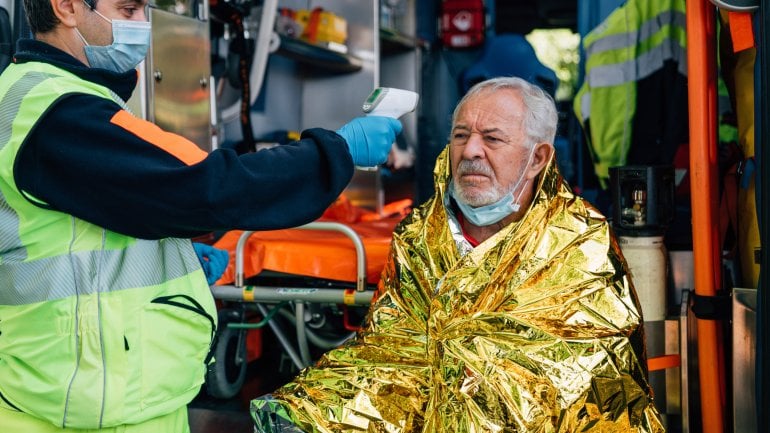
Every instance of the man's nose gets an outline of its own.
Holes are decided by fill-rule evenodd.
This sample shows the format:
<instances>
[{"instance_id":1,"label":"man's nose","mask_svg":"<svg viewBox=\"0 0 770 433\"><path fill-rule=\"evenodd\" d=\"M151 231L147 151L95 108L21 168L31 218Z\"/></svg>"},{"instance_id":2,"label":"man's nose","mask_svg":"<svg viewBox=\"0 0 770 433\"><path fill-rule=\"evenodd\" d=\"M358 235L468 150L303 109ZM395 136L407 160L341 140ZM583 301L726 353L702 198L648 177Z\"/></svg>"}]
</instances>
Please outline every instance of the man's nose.
<instances>
[{"instance_id":1,"label":"man's nose","mask_svg":"<svg viewBox=\"0 0 770 433\"><path fill-rule=\"evenodd\" d=\"M480 133L472 132L469 137L463 149L463 156L467 159L473 159L485 156L485 149L483 137Z\"/></svg>"}]
</instances>

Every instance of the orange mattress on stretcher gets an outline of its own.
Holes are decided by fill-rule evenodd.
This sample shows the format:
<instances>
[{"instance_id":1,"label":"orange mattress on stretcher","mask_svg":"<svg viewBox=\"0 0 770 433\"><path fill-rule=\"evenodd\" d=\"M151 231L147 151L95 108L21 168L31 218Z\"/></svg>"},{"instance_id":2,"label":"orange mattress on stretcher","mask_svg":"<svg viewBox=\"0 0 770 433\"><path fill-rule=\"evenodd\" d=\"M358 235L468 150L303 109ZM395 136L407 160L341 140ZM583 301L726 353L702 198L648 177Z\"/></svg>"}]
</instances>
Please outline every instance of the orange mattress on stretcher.
<instances>
[{"instance_id":1,"label":"orange mattress on stretcher","mask_svg":"<svg viewBox=\"0 0 770 433\"><path fill-rule=\"evenodd\" d=\"M345 234L333 231L322 231L293 228L289 229L256 232L251 235L244 247L244 274L246 278L255 276L264 270L279 272L288 274L349 282L356 282L356 251L353 243ZM386 262L394 228L403 217L403 212L384 218L358 213L352 217L350 203L337 201L318 221L344 223L358 234L363 244L366 255L366 277L368 283L375 284L379 281L381 272ZM235 256L236 244L243 231L229 231L213 245L218 248L228 250L230 254L230 261L224 274L216 284L233 284L235 277ZM345 210L345 214L340 214L341 209Z\"/></svg>"}]
</instances>

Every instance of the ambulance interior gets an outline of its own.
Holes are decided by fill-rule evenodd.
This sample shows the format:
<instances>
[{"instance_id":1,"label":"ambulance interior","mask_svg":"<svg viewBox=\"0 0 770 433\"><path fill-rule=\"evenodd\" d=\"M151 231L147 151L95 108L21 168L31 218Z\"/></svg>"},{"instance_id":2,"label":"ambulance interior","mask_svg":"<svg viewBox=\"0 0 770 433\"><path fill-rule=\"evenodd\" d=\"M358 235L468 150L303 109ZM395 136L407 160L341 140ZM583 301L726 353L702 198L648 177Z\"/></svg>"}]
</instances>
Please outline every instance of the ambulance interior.
<instances>
[{"instance_id":1,"label":"ambulance interior","mask_svg":"<svg viewBox=\"0 0 770 433\"><path fill-rule=\"evenodd\" d=\"M396 142L389 163L374 170L357 170L348 188L318 221L302 227L275 231L214 233L195 240L229 250L232 258L224 276L210 288L218 302L220 327L213 351L217 362L190 408L191 432L251 431L248 402L286 382L325 352L349 339L363 320L384 266L393 228L408 212L433 194L432 167L449 134L451 111L464 92L476 82L497 76L522 76L553 94L560 114L556 146L558 166L571 186L612 220L643 306L649 373L657 404L669 432L750 433L770 430L764 397L770 387L765 369L768 338L760 325L767 306L767 282L759 277L769 257L760 250L768 235L762 223L769 189L759 175L767 164L761 157L768 150L767 39L770 10L757 0L672 0L648 2L670 6L660 14L642 0L554 0L530 2L432 0L154 0L149 14L153 30L151 51L140 69L140 84L129 104L135 114L188 138L207 151L230 147L242 154L284 144L311 126L333 129L362 114L362 103L377 86L409 89L421 95L417 109L401 118L405 129ZM0 0L0 71L11 61L16 40L29 35L20 0ZM655 56L634 53L645 40L656 38L666 28L675 39ZM626 28L612 38L598 38L613 16L624 16ZM602 58L601 44L628 49L623 60ZM603 87L623 85L622 110Z\"/></svg>"}]
</instances>

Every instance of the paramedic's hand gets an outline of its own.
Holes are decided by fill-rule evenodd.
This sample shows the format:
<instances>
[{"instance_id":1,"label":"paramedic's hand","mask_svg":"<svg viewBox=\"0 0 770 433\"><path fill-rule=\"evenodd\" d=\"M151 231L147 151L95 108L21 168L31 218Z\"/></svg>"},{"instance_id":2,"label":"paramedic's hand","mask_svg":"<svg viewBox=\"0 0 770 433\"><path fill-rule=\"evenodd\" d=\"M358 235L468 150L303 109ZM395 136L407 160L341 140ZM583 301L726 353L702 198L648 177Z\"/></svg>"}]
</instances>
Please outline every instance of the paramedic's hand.
<instances>
[{"instance_id":1,"label":"paramedic's hand","mask_svg":"<svg viewBox=\"0 0 770 433\"><path fill-rule=\"evenodd\" d=\"M228 251L215 248L209 245L201 243L193 242L193 247L204 271L208 284L211 285L215 283L222 275L227 267L229 259L229 255Z\"/></svg>"},{"instance_id":2,"label":"paramedic's hand","mask_svg":"<svg viewBox=\"0 0 770 433\"><path fill-rule=\"evenodd\" d=\"M402 129L402 125L399 120L387 117L377 116L358 117L343 126L336 132L344 138L348 145L354 164L361 167L371 167L384 163L387 159L391 146Z\"/></svg>"}]
</instances>

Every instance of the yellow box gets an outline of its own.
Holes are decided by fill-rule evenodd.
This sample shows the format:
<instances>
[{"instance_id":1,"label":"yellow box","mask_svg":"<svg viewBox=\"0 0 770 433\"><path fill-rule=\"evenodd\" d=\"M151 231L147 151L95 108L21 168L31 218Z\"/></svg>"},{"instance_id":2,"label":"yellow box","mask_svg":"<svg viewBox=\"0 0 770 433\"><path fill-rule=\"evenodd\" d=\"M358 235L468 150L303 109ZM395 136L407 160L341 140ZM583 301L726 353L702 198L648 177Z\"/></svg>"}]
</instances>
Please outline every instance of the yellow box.
<instances>
[{"instance_id":1,"label":"yellow box","mask_svg":"<svg viewBox=\"0 0 770 433\"><path fill-rule=\"evenodd\" d=\"M297 10L295 19L302 24L303 28L302 38L312 43L320 43L331 42L340 44L344 44L347 39L347 21L343 18L331 12L316 8L311 11L304 9Z\"/></svg>"}]
</instances>

